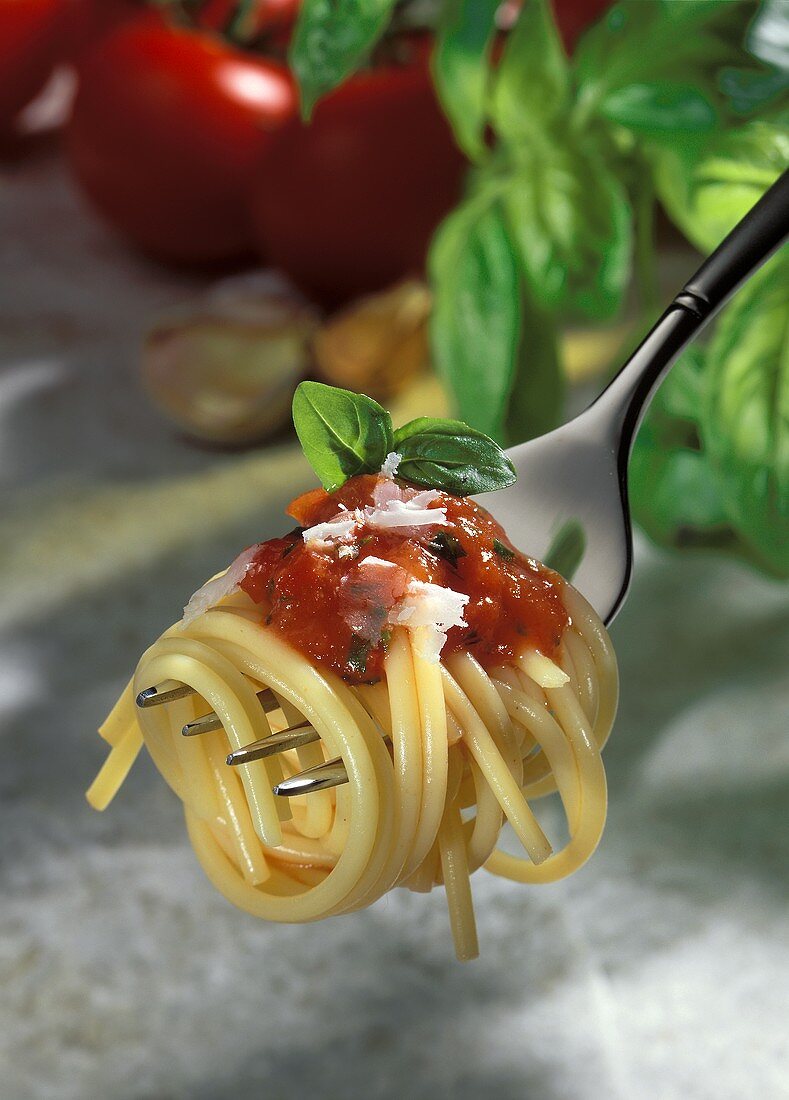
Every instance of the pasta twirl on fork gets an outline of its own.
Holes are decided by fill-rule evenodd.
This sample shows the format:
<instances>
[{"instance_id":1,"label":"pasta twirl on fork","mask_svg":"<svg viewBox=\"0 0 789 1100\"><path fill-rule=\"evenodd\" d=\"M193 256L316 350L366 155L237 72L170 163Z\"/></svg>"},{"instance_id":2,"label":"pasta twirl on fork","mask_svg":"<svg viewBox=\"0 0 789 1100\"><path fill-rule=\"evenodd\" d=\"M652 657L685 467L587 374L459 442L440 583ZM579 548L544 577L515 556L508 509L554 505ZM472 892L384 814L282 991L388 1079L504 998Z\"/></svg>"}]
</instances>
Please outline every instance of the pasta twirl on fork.
<instances>
[{"instance_id":1,"label":"pasta twirl on fork","mask_svg":"<svg viewBox=\"0 0 789 1100\"><path fill-rule=\"evenodd\" d=\"M553 882L579 868L596 848L606 817L606 782L600 753L613 723L617 697L617 668L606 630L584 599L559 575L515 550L497 522L476 502L394 477L399 457L392 453L381 473L354 475L335 491L316 490L296 499L288 509L299 525L286 536L251 547L190 599L185 615L142 656L134 677L100 731L112 752L87 794L92 805L102 810L116 793L143 743L184 807L191 842L209 879L232 903L265 920L310 922L365 907L397 885L424 892L443 884L458 958L469 959L478 953L469 877L478 867L521 883ZM529 803L557 790L567 817L569 840L554 852ZM228 766L228 754L284 730L306 730L308 742L285 740L284 751ZM336 760L341 784L286 798L288 778ZM135 696L156 684L160 693L184 685L191 691L161 706L135 707ZM509 822L524 852L517 856L496 847L504 822ZM199 736L182 736L183 727L212 711L218 720Z\"/></svg>"}]
</instances>

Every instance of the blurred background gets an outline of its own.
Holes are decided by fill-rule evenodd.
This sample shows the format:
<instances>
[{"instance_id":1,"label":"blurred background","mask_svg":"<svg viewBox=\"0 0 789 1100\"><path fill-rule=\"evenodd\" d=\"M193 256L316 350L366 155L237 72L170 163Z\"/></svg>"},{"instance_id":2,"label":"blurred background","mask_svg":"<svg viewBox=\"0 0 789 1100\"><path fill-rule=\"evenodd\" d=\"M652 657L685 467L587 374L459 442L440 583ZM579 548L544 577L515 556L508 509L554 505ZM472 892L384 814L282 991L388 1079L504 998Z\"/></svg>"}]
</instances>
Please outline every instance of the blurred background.
<instances>
[{"instance_id":1,"label":"blurred background","mask_svg":"<svg viewBox=\"0 0 789 1100\"><path fill-rule=\"evenodd\" d=\"M306 376L368 393L392 408L395 421L451 412L509 445L554 427L593 398L698 263L789 165L789 0L333 0L0 0L0 711L3 735L0 774L0 1092L4 1098L302 1098L478 1097L557 1100L789 1097L785 994L789 983L789 683L789 253L784 247L735 299L664 383L637 439L629 475L638 536L633 593L612 631L623 674L621 711L606 757L611 802L608 828L596 857L570 881L530 890L480 874L473 881L483 957L465 968L454 961L442 897L394 893L367 911L311 927L265 926L234 910L204 880L188 844L180 806L145 758L106 814L91 812L82 794L106 754L95 732L145 647L178 616L189 594L249 544L282 532L284 505L313 481L289 423L292 390Z\"/></svg>"}]
</instances>

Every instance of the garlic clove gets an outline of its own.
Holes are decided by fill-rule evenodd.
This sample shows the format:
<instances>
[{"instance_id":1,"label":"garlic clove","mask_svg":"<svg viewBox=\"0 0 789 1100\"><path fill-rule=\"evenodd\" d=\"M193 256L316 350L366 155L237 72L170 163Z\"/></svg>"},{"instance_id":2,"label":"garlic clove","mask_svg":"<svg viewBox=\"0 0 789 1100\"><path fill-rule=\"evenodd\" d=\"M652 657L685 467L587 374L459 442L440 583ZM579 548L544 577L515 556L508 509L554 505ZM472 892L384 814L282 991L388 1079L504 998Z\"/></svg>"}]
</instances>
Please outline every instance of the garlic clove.
<instances>
[{"instance_id":1,"label":"garlic clove","mask_svg":"<svg viewBox=\"0 0 789 1100\"><path fill-rule=\"evenodd\" d=\"M323 378L333 384L381 399L389 398L398 393L429 365L429 351L427 326L432 298L427 287L419 281L406 281L382 293L361 299L327 321L316 334L313 344L316 363Z\"/></svg>"}]
</instances>

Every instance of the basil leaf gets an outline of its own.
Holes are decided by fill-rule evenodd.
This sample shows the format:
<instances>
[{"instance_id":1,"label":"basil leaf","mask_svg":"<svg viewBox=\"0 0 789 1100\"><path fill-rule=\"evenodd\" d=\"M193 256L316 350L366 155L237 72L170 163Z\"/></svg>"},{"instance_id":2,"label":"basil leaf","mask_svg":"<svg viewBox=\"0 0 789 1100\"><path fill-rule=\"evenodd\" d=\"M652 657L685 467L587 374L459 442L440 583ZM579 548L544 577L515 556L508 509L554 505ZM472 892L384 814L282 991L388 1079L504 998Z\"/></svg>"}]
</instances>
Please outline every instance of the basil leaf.
<instances>
[{"instance_id":1,"label":"basil leaf","mask_svg":"<svg viewBox=\"0 0 789 1100\"><path fill-rule=\"evenodd\" d=\"M654 81L632 84L609 92L600 105L600 111L609 120L635 132L645 134L685 132L693 133L706 132L716 128L719 114L710 99L696 85L663 81Z\"/></svg>"},{"instance_id":2,"label":"basil leaf","mask_svg":"<svg viewBox=\"0 0 789 1100\"><path fill-rule=\"evenodd\" d=\"M499 557L506 561L513 561L516 553L497 538L493 538L493 550Z\"/></svg>"},{"instance_id":3,"label":"basil leaf","mask_svg":"<svg viewBox=\"0 0 789 1100\"><path fill-rule=\"evenodd\" d=\"M751 114L766 107L789 89L789 64L785 69L724 68L719 75L719 87L728 101L730 109L734 114L743 116Z\"/></svg>"},{"instance_id":4,"label":"basil leaf","mask_svg":"<svg viewBox=\"0 0 789 1100\"><path fill-rule=\"evenodd\" d=\"M583 527L579 521L573 519L566 522L555 535L545 556L544 564L558 573L567 581L571 581L582 561L586 546L586 537Z\"/></svg>"},{"instance_id":5,"label":"basil leaf","mask_svg":"<svg viewBox=\"0 0 789 1100\"><path fill-rule=\"evenodd\" d=\"M699 421L706 398L707 374L705 356L699 347L687 351L661 386L638 434L630 462L628 479L629 495L635 520L654 542L675 548L702 547L739 551L736 538L727 517L717 476L702 446L699 434Z\"/></svg>"},{"instance_id":6,"label":"basil leaf","mask_svg":"<svg viewBox=\"0 0 789 1100\"><path fill-rule=\"evenodd\" d=\"M443 9L433 61L433 76L442 106L452 125L457 142L466 154L473 160L481 157L485 149L483 136L489 79L489 54L495 31L495 16L500 0L448 0Z\"/></svg>"},{"instance_id":7,"label":"basil leaf","mask_svg":"<svg viewBox=\"0 0 789 1100\"><path fill-rule=\"evenodd\" d=\"M444 531L438 531L427 544L427 549L448 562L454 567L459 559L467 555L458 537Z\"/></svg>"},{"instance_id":8,"label":"basil leaf","mask_svg":"<svg viewBox=\"0 0 789 1100\"><path fill-rule=\"evenodd\" d=\"M522 333L515 378L506 415L506 433L508 441L513 444L524 442L556 427L560 422L566 387L559 359L557 327L555 317L539 309L526 297L523 302Z\"/></svg>"},{"instance_id":9,"label":"basil leaf","mask_svg":"<svg viewBox=\"0 0 789 1100\"><path fill-rule=\"evenodd\" d=\"M546 310L569 309L598 319L612 315L620 305L629 277L632 230L632 215L625 191L602 157L590 149L565 145L545 150L523 151L516 171L501 196L508 226L529 291L536 305Z\"/></svg>"},{"instance_id":10,"label":"basil leaf","mask_svg":"<svg viewBox=\"0 0 789 1100\"><path fill-rule=\"evenodd\" d=\"M405 479L459 496L478 494L502 488L515 483L516 475L512 463L494 440L457 420L437 420L423 416L408 423L395 432L394 447L402 457L397 473Z\"/></svg>"},{"instance_id":11,"label":"basil leaf","mask_svg":"<svg viewBox=\"0 0 789 1100\"><path fill-rule=\"evenodd\" d=\"M395 4L396 0L303 0L289 53L290 68L295 73L300 87L302 115L308 120L318 100L341 83L364 62L385 30Z\"/></svg>"},{"instance_id":12,"label":"basil leaf","mask_svg":"<svg viewBox=\"0 0 789 1100\"><path fill-rule=\"evenodd\" d=\"M519 339L519 276L511 242L498 202L485 195L473 198L453 212L441 225L430 248L429 269L435 299L431 320L431 340L435 365L449 388L461 417L474 427L495 437L502 435L505 409L513 379Z\"/></svg>"},{"instance_id":13,"label":"basil leaf","mask_svg":"<svg viewBox=\"0 0 789 1100\"><path fill-rule=\"evenodd\" d=\"M779 116L773 121L754 121L709 139L701 151L691 146L680 146L656 151L654 160L656 188L660 199L671 218L691 241L702 251L711 251L755 203L767 189L789 165L789 133L786 116Z\"/></svg>"},{"instance_id":14,"label":"basil leaf","mask_svg":"<svg viewBox=\"0 0 789 1100\"><path fill-rule=\"evenodd\" d=\"M509 36L495 79L492 97L491 118L496 131L506 141L516 141L537 132L544 137L545 124L562 115L569 105L570 89L570 69L556 27L548 0L527 0L514 29Z\"/></svg>"},{"instance_id":15,"label":"basil leaf","mask_svg":"<svg viewBox=\"0 0 789 1100\"><path fill-rule=\"evenodd\" d=\"M367 662L373 647L372 642L356 634L352 634L352 639L350 644L346 661L346 665L354 674L361 675L365 674Z\"/></svg>"},{"instance_id":16,"label":"basil leaf","mask_svg":"<svg viewBox=\"0 0 789 1100\"><path fill-rule=\"evenodd\" d=\"M327 492L336 489L348 478L360 473L378 471L392 448L393 436L390 416L379 404L366 396L316 382L305 381L297 387L293 400L293 422L305 454Z\"/></svg>"},{"instance_id":17,"label":"basil leaf","mask_svg":"<svg viewBox=\"0 0 789 1100\"><path fill-rule=\"evenodd\" d=\"M743 26L754 8L751 0L657 0L647 3L635 3L624 0L611 7L602 19L591 27L581 40L574 57L574 68L580 85L579 98L584 115L604 100L612 90L671 76L692 83L706 74L713 75L720 66L727 63L735 64L747 58L743 48Z\"/></svg>"},{"instance_id":18,"label":"basil leaf","mask_svg":"<svg viewBox=\"0 0 789 1100\"><path fill-rule=\"evenodd\" d=\"M707 401L701 423L702 438L721 484L725 509L735 529L775 573L789 576L789 298L789 252L785 249L748 283L722 317L710 347Z\"/></svg>"}]
</instances>

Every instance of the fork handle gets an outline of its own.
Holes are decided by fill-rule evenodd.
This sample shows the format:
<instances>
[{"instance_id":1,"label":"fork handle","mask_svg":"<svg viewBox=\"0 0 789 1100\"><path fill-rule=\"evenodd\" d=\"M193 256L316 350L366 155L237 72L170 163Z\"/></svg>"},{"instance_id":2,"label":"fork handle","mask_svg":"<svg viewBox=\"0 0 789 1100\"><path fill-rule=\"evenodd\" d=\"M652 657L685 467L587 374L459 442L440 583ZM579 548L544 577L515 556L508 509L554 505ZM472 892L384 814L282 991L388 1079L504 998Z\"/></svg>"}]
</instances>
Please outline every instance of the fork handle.
<instances>
[{"instance_id":1,"label":"fork handle","mask_svg":"<svg viewBox=\"0 0 789 1100\"><path fill-rule=\"evenodd\" d=\"M612 444L616 441L625 467L636 433L650 401L663 378L678 356L729 298L789 237L789 171L787 169L741 220L686 284L605 390L584 415L601 417L606 434Z\"/></svg>"}]
</instances>

